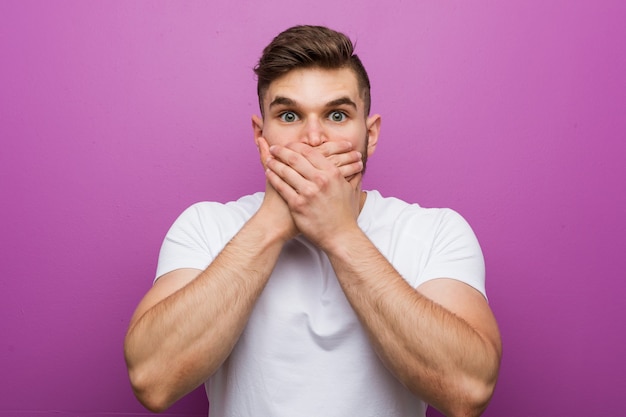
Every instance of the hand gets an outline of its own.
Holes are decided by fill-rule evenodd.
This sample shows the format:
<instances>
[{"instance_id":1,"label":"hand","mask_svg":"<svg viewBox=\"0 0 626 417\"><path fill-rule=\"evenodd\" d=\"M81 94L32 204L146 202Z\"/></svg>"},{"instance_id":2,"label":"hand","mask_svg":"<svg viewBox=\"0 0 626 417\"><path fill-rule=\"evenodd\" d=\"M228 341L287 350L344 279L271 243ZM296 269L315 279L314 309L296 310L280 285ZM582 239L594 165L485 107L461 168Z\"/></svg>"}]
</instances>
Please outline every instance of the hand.
<instances>
[{"instance_id":1,"label":"hand","mask_svg":"<svg viewBox=\"0 0 626 417\"><path fill-rule=\"evenodd\" d=\"M357 163L362 157L360 153L356 151L352 151L352 145L348 142L334 142L330 141L324 143L316 148L334 164L339 168L343 176L349 181L362 171L362 166Z\"/></svg>"},{"instance_id":2,"label":"hand","mask_svg":"<svg viewBox=\"0 0 626 417\"><path fill-rule=\"evenodd\" d=\"M316 148L303 143L294 143L287 146L273 146L269 149L272 156L267 162L266 176L271 185L286 202L298 230L323 250L331 246L333 239L342 232L358 226L356 220L360 209L362 156L359 152L351 151L351 144L347 142L328 143Z\"/></svg>"},{"instance_id":3,"label":"hand","mask_svg":"<svg viewBox=\"0 0 626 417\"><path fill-rule=\"evenodd\" d=\"M259 213L268 217L267 221L277 226L279 233L285 242L295 237L299 232L294 222L288 207L286 203L273 187L267 179L264 199L258 212ZM272 159L266 139L261 136L258 140L258 148L262 164L265 170L267 170L267 161Z\"/></svg>"}]
</instances>

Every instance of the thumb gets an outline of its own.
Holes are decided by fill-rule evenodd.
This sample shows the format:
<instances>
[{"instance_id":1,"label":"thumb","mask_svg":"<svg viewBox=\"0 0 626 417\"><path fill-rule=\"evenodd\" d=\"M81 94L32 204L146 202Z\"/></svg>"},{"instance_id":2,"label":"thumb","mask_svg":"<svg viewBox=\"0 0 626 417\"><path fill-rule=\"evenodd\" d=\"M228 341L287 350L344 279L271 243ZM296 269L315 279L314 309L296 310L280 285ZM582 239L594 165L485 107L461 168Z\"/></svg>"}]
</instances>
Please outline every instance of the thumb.
<instances>
[{"instance_id":1,"label":"thumb","mask_svg":"<svg viewBox=\"0 0 626 417\"><path fill-rule=\"evenodd\" d=\"M262 164L264 169L267 169L267 160L272 157L272 156L269 150L269 146L266 139L263 137L258 137L257 142L260 158Z\"/></svg>"}]
</instances>

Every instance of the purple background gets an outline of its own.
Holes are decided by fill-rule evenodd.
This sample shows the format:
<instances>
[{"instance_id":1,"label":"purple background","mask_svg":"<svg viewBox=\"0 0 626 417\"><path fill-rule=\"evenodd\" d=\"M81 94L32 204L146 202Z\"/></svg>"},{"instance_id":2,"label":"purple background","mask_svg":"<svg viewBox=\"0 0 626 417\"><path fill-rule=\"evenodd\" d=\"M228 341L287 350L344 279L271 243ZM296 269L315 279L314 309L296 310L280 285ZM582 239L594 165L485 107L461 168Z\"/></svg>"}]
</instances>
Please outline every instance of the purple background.
<instances>
[{"instance_id":1,"label":"purple background","mask_svg":"<svg viewBox=\"0 0 626 417\"><path fill-rule=\"evenodd\" d=\"M289 2L284 0L195 2L0 1L0 174L2 238L0 242L0 416L109 416L147 413L133 397L126 376L122 350L123 337L132 311L152 281L161 240L173 220L187 205L200 200L226 201L263 188L263 178L251 132L250 115L258 112L252 68L263 46L279 31L297 23L328 24L357 39L357 50L371 73L374 111L383 114L382 134L377 152L370 160L365 186L427 206L450 206L461 212L474 227L486 255L489 298L502 330L504 350L500 382L486 416L622 416L625 380L626 210L626 149L626 7L624 1L342 1ZM206 401L200 389L169 410L170 415L206 415Z\"/></svg>"}]
</instances>

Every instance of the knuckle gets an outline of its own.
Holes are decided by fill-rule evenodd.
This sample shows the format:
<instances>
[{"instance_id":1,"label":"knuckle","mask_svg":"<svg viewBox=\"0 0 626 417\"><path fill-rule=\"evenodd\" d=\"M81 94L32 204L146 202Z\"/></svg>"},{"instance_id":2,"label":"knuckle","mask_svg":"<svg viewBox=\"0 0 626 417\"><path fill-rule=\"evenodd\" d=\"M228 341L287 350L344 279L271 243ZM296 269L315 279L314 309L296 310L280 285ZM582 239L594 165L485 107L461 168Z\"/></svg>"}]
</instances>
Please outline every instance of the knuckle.
<instances>
[{"instance_id":1,"label":"knuckle","mask_svg":"<svg viewBox=\"0 0 626 417\"><path fill-rule=\"evenodd\" d=\"M319 187L324 189L328 188L329 184L330 184L330 180L327 176L323 175L321 175L318 181Z\"/></svg>"},{"instance_id":2,"label":"knuckle","mask_svg":"<svg viewBox=\"0 0 626 417\"><path fill-rule=\"evenodd\" d=\"M291 153L287 155L285 161L288 165L292 166L296 164L298 160L299 156L298 154Z\"/></svg>"},{"instance_id":3,"label":"knuckle","mask_svg":"<svg viewBox=\"0 0 626 417\"><path fill-rule=\"evenodd\" d=\"M323 189L327 187L329 183L329 179L324 173L320 172L317 172L312 178L313 183L317 184L317 188Z\"/></svg>"},{"instance_id":4,"label":"knuckle","mask_svg":"<svg viewBox=\"0 0 626 417\"><path fill-rule=\"evenodd\" d=\"M316 194L318 190L318 187L310 183L300 189L300 193L302 196L306 196L308 197L312 196Z\"/></svg>"},{"instance_id":5,"label":"knuckle","mask_svg":"<svg viewBox=\"0 0 626 417\"><path fill-rule=\"evenodd\" d=\"M294 199L292 203L292 209L297 212L301 213L306 206L307 202L306 198L300 195L299 195L294 198Z\"/></svg>"},{"instance_id":6,"label":"knuckle","mask_svg":"<svg viewBox=\"0 0 626 417\"><path fill-rule=\"evenodd\" d=\"M311 156L316 152L313 148L309 147L305 147L301 152L303 156L307 157L307 158Z\"/></svg>"},{"instance_id":7,"label":"knuckle","mask_svg":"<svg viewBox=\"0 0 626 417\"><path fill-rule=\"evenodd\" d=\"M327 160L331 163L335 165L341 165L341 159L334 155L330 155L332 156L327 157Z\"/></svg>"},{"instance_id":8,"label":"knuckle","mask_svg":"<svg viewBox=\"0 0 626 417\"><path fill-rule=\"evenodd\" d=\"M331 145L332 145L332 142L326 142L321 145L317 147L318 151L324 156L327 157L331 157L333 153Z\"/></svg>"}]
</instances>

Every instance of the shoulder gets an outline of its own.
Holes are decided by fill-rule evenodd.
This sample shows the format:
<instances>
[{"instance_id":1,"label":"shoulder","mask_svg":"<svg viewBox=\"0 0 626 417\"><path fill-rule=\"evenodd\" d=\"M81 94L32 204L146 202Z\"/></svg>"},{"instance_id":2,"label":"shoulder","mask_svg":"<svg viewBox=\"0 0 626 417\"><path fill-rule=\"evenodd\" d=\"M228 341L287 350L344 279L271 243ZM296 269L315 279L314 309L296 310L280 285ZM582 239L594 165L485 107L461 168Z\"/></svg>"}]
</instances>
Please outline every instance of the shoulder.
<instances>
[{"instance_id":1,"label":"shoulder","mask_svg":"<svg viewBox=\"0 0 626 417\"><path fill-rule=\"evenodd\" d=\"M157 277L176 269L185 268L204 269L241 228L246 221L256 212L263 198L263 192L243 197L238 200L226 203L212 202L198 202L188 207L173 223L167 233L161 247L157 271Z\"/></svg>"},{"instance_id":2,"label":"shoulder","mask_svg":"<svg viewBox=\"0 0 626 417\"><path fill-rule=\"evenodd\" d=\"M255 213L262 201L263 197L263 192L253 194L244 196L236 200L227 202L225 203L213 201L203 201L195 203L188 207L183 213L183 215L203 215L215 213L227 213L240 214L244 215L248 213Z\"/></svg>"},{"instance_id":3,"label":"shoulder","mask_svg":"<svg viewBox=\"0 0 626 417\"><path fill-rule=\"evenodd\" d=\"M195 203L190 206L181 213L171 226L166 237L166 241L178 241L213 242L219 245L225 240L230 239L257 210L263 199L263 192L242 197L235 201L224 203L207 201Z\"/></svg>"},{"instance_id":4,"label":"shoulder","mask_svg":"<svg viewBox=\"0 0 626 417\"><path fill-rule=\"evenodd\" d=\"M410 203L395 197L384 197L379 192L375 191L368 191L368 195L364 212L364 221L373 226L383 226L393 224L397 225L400 224L409 227L417 227L421 229L425 228L435 232L447 229L454 229L458 228L465 229L469 227L468 223L465 220L458 212L450 208L426 208L417 203Z\"/></svg>"},{"instance_id":5,"label":"shoulder","mask_svg":"<svg viewBox=\"0 0 626 417\"><path fill-rule=\"evenodd\" d=\"M229 220L237 221L246 220L256 212L262 201L263 197L263 192L245 196L237 200L225 203L210 201L196 202L183 211L177 219L175 223L193 224L222 223Z\"/></svg>"},{"instance_id":6,"label":"shoulder","mask_svg":"<svg viewBox=\"0 0 626 417\"><path fill-rule=\"evenodd\" d=\"M373 195L369 228L367 234L410 283L415 287L431 279L447 277L467 283L485 295L484 282L485 270L483 254L480 245L472 228L462 215L450 208L425 208L415 203L408 203L396 198L383 197L378 193L372 193Z\"/></svg>"}]
</instances>

